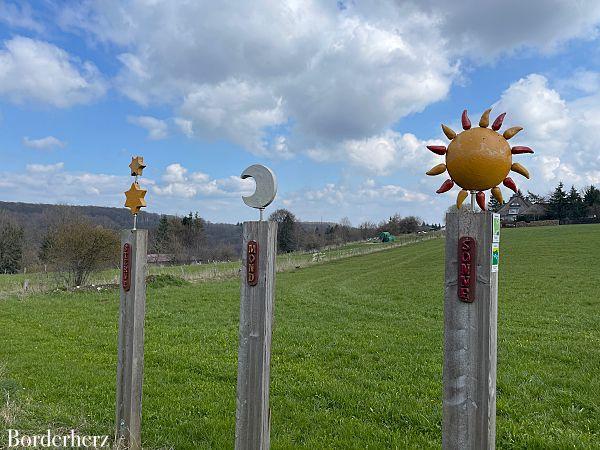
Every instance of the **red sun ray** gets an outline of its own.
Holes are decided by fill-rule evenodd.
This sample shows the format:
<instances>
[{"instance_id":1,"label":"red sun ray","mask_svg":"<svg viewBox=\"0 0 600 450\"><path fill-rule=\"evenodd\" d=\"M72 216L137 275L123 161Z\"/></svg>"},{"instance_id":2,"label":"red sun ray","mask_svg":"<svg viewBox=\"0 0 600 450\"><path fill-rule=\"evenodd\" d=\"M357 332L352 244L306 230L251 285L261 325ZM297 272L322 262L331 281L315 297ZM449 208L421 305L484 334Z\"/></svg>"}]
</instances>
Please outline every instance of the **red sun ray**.
<instances>
[{"instance_id":1,"label":"red sun ray","mask_svg":"<svg viewBox=\"0 0 600 450\"><path fill-rule=\"evenodd\" d=\"M449 191L454 186L454 182L450 179L447 179L440 187L440 188L435 192L439 194L442 193Z\"/></svg>"},{"instance_id":2,"label":"red sun ray","mask_svg":"<svg viewBox=\"0 0 600 450\"><path fill-rule=\"evenodd\" d=\"M535 152L530 148L525 146L516 146L511 148L511 153L514 154L533 153Z\"/></svg>"},{"instance_id":3,"label":"red sun ray","mask_svg":"<svg viewBox=\"0 0 600 450\"><path fill-rule=\"evenodd\" d=\"M429 145L428 144L427 148L434 153L438 154L439 155L445 155L447 150L445 146Z\"/></svg>"},{"instance_id":4,"label":"red sun ray","mask_svg":"<svg viewBox=\"0 0 600 450\"><path fill-rule=\"evenodd\" d=\"M461 120L462 122L462 126L464 130L467 130L471 128L471 124L470 119L469 119L467 114L467 110L465 109L462 114Z\"/></svg>"},{"instance_id":5,"label":"red sun ray","mask_svg":"<svg viewBox=\"0 0 600 450\"><path fill-rule=\"evenodd\" d=\"M517 187L514 181L510 177L506 177L503 181L504 186L512 190L516 193L517 193Z\"/></svg>"},{"instance_id":6,"label":"red sun ray","mask_svg":"<svg viewBox=\"0 0 600 450\"><path fill-rule=\"evenodd\" d=\"M491 127L494 131L498 131L501 127L506 113L502 113L496 118Z\"/></svg>"},{"instance_id":7,"label":"red sun ray","mask_svg":"<svg viewBox=\"0 0 600 450\"><path fill-rule=\"evenodd\" d=\"M476 199L477 203L481 209L481 210L485 211L486 208L485 199L486 201L485 194L483 191L479 191L476 195Z\"/></svg>"}]
</instances>

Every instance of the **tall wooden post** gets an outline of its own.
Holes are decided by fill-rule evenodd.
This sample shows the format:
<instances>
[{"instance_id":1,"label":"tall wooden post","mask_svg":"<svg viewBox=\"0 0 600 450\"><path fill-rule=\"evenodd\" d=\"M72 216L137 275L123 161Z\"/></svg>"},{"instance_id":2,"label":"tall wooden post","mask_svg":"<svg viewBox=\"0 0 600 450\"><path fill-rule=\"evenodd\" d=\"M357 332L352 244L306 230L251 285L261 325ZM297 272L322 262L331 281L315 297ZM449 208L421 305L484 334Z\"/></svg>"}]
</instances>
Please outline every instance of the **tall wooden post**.
<instances>
[{"instance_id":1,"label":"tall wooden post","mask_svg":"<svg viewBox=\"0 0 600 450\"><path fill-rule=\"evenodd\" d=\"M498 239L493 239L493 214L489 212L460 211L446 215L446 251L444 325L443 409L442 449L495 449L496 390L497 310L498 278L497 263L492 267L492 253L493 241L499 239L499 228L497 233Z\"/></svg>"},{"instance_id":2,"label":"tall wooden post","mask_svg":"<svg viewBox=\"0 0 600 450\"><path fill-rule=\"evenodd\" d=\"M270 420L269 397L271 341L274 301L275 275L275 265L277 226L276 222L244 222L243 229L241 288L237 391L235 446L237 450L263 450L270 448Z\"/></svg>"},{"instance_id":3,"label":"tall wooden post","mask_svg":"<svg viewBox=\"0 0 600 450\"><path fill-rule=\"evenodd\" d=\"M116 438L117 448L141 449L141 416L144 352L144 324L146 293L147 247L148 234L147 230L124 230L121 235L121 248L122 252L118 352L116 408Z\"/></svg>"}]
</instances>

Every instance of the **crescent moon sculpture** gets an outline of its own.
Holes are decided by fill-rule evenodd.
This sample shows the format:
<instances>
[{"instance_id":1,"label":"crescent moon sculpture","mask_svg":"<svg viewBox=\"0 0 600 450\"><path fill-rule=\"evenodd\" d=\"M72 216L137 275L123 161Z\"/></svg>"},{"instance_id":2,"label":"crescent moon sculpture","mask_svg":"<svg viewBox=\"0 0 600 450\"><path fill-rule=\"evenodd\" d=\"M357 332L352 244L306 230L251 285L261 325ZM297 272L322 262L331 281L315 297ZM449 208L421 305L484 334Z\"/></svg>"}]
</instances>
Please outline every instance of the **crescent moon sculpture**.
<instances>
[{"instance_id":1,"label":"crescent moon sculpture","mask_svg":"<svg viewBox=\"0 0 600 450\"><path fill-rule=\"evenodd\" d=\"M262 219L262 212L266 206L272 203L276 195L277 187L276 177L272 170L265 166L258 164L254 164L245 169L241 174L241 178L245 179L250 177L254 178L256 186L255 191L251 196L242 196L244 203L249 206L260 210L261 221Z\"/></svg>"}]
</instances>

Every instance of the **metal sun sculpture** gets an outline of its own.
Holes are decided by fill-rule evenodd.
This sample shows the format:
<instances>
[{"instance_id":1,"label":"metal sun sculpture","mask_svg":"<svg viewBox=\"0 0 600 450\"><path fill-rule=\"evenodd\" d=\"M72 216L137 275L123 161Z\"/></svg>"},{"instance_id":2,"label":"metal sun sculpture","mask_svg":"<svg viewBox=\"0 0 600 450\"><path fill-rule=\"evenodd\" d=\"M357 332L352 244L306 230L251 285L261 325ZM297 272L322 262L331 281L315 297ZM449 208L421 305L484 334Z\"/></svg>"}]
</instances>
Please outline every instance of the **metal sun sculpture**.
<instances>
[{"instance_id":1,"label":"metal sun sculpture","mask_svg":"<svg viewBox=\"0 0 600 450\"><path fill-rule=\"evenodd\" d=\"M483 113L479 122L479 127L472 128L466 109L462 114L462 126L464 131L458 134L442 123L442 129L444 133L452 142L447 146L430 145L426 148L439 155L445 155L446 163L437 165L428 171L427 175L433 176L442 174L447 171L450 178L446 180L436 192L441 193L447 192L456 184L462 188L457 197L456 205L459 209L470 191L475 197L480 209L485 210L486 200L484 191L490 189L493 196L502 204L503 200L499 185L500 183L517 193L516 183L508 175L511 170L529 179L529 171L520 164L512 162L512 155L534 152L531 148L523 146L515 146L511 148L508 141L524 128L516 126L506 129L503 134L499 134L506 113L499 114L488 130L490 109Z\"/></svg>"},{"instance_id":2,"label":"metal sun sculpture","mask_svg":"<svg viewBox=\"0 0 600 450\"><path fill-rule=\"evenodd\" d=\"M129 190L125 192L126 198L125 207L129 208L134 218L134 222L133 229L136 229L137 221L137 215L143 207L146 207L145 195L147 191L141 188L138 182L138 177L142 175L143 170L146 166L143 161L143 157L137 156L132 158L132 160L129 166L131 170L131 176L135 177L133 182Z\"/></svg>"}]
</instances>

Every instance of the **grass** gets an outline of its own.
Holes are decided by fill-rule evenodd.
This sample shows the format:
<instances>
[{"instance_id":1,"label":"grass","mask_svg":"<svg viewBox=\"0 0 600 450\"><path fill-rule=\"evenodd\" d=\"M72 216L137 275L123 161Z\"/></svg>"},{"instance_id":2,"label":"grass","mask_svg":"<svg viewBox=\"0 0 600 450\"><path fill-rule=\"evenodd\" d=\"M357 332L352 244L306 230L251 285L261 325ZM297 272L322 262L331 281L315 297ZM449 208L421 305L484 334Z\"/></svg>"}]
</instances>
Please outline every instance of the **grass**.
<instances>
[{"instance_id":1,"label":"grass","mask_svg":"<svg viewBox=\"0 0 600 450\"><path fill-rule=\"evenodd\" d=\"M273 343L271 396L273 448L439 448L441 444L441 414L443 241L438 239L376 253L344 259L278 274ZM600 448L600 280L598 275L599 225L502 230L499 307L497 442L498 448ZM10 393L11 427L36 433L75 428L84 434L113 434L118 298L116 291L40 294L0 301L0 362L0 391ZM233 448L239 287L237 279L193 284L162 277L149 285L146 324L143 436L145 448Z\"/></svg>"},{"instance_id":2,"label":"grass","mask_svg":"<svg viewBox=\"0 0 600 450\"><path fill-rule=\"evenodd\" d=\"M298 267L303 267L358 255L367 254L411 244L426 240L440 238L443 234L439 232L432 232L427 234L413 234L399 235L395 243L385 243L360 241L327 248L319 252L294 252L277 256L277 271L284 271ZM220 280L238 277L239 261L232 261L197 264L164 266L154 265L149 265L149 275L170 275L179 277L188 281L199 282L214 280ZM0 274L0 298L12 295L25 295L29 293L43 293L63 286L54 273L33 272L35 273L5 274ZM118 284L119 280L119 270L115 268L100 271L92 275L89 284L101 285ZM28 283L27 293L23 288L26 279Z\"/></svg>"}]
</instances>

